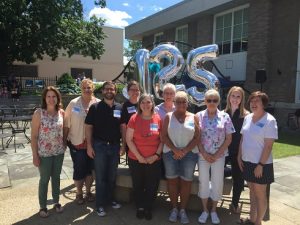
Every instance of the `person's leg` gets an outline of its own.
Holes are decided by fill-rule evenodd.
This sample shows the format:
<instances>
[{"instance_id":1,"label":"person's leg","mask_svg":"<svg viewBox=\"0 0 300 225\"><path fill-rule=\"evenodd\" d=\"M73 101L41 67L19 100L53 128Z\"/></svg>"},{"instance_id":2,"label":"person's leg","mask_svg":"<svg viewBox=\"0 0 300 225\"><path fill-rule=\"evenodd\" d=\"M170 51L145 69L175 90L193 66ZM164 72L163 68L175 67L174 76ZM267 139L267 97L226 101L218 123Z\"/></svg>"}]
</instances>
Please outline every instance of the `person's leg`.
<instances>
[{"instance_id":1,"label":"person's leg","mask_svg":"<svg viewBox=\"0 0 300 225\"><path fill-rule=\"evenodd\" d=\"M233 156L231 159L232 177L233 182L232 199L232 204L236 211L237 213L239 210L239 205L238 205L240 198L242 190L243 192L244 185L244 181L242 173L238 165L237 158L238 157Z\"/></svg>"},{"instance_id":2,"label":"person's leg","mask_svg":"<svg viewBox=\"0 0 300 225\"><path fill-rule=\"evenodd\" d=\"M85 152L87 159L87 174L85 179L86 193L91 193L91 189L94 179L93 172L94 168L93 163L93 159L89 158L89 157L86 152Z\"/></svg>"},{"instance_id":3,"label":"person's leg","mask_svg":"<svg viewBox=\"0 0 300 225\"><path fill-rule=\"evenodd\" d=\"M223 191L224 177L224 171L225 157L221 157L223 158L220 158L211 165L211 197L213 201L212 210L212 212L216 212L216 209L218 201L221 199Z\"/></svg>"},{"instance_id":4,"label":"person's leg","mask_svg":"<svg viewBox=\"0 0 300 225\"><path fill-rule=\"evenodd\" d=\"M210 194L209 184L210 170L211 164L206 161L203 159L199 159L199 165L198 163L199 171L199 192L198 194L201 199L203 207L203 211L207 213L208 213L208 205L207 207L208 198Z\"/></svg>"},{"instance_id":5,"label":"person's leg","mask_svg":"<svg viewBox=\"0 0 300 225\"><path fill-rule=\"evenodd\" d=\"M263 218L265 214L267 207L267 202L266 189L267 185L263 184L252 183L256 202L257 214L255 225L261 225L262 223Z\"/></svg>"},{"instance_id":6,"label":"person's leg","mask_svg":"<svg viewBox=\"0 0 300 225\"><path fill-rule=\"evenodd\" d=\"M62 168L64 158L64 154L61 154L53 157L53 162L51 178L52 190L52 195L54 204L59 203L60 185L60 176Z\"/></svg>"},{"instance_id":7,"label":"person's leg","mask_svg":"<svg viewBox=\"0 0 300 225\"><path fill-rule=\"evenodd\" d=\"M254 223L256 221L257 215L257 206L255 194L254 186L252 182L247 182L250 192L250 220Z\"/></svg>"},{"instance_id":8,"label":"person's leg","mask_svg":"<svg viewBox=\"0 0 300 225\"><path fill-rule=\"evenodd\" d=\"M115 201L114 194L116 183L117 172L119 161L120 153L119 155L120 147L119 145L112 145L114 146L110 146L110 148L108 152L107 153L108 157L107 174L107 203L110 204L114 201Z\"/></svg>"},{"instance_id":9,"label":"person's leg","mask_svg":"<svg viewBox=\"0 0 300 225\"><path fill-rule=\"evenodd\" d=\"M96 180L96 208L102 207L103 208L105 206L107 193L106 189L107 185L107 166L108 162L107 151L107 146L101 142L97 141L94 141L93 147L95 152L94 163L95 174Z\"/></svg>"},{"instance_id":10,"label":"person's leg","mask_svg":"<svg viewBox=\"0 0 300 225\"><path fill-rule=\"evenodd\" d=\"M128 163L131 175L133 187L133 191L134 199L136 206L137 209L144 209L145 207L145 200L144 202L145 194L144 190L145 184L145 166L147 165L139 163L137 160L133 160L129 158L128 161Z\"/></svg>"},{"instance_id":11,"label":"person's leg","mask_svg":"<svg viewBox=\"0 0 300 225\"><path fill-rule=\"evenodd\" d=\"M53 158L51 157L40 157L39 174L40 172L39 189L38 193L39 197L39 204L41 209L47 208L47 201L48 185L50 178L51 174L51 170Z\"/></svg>"},{"instance_id":12,"label":"person's leg","mask_svg":"<svg viewBox=\"0 0 300 225\"><path fill-rule=\"evenodd\" d=\"M175 178L173 179L167 179L167 184L168 192L170 199L172 207L173 208L177 208L178 203L179 189L179 178Z\"/></svg>"},{"instance_id":13,"label":"person's leg","mask_svg":"<svg viewBox=\"0 0 300 225\"><path fill-rule=\"evenodd\" d=\"M145 171L145 209L151 211L152 209L152 207L157 195L157 192L160 180L161 162L162 161L157 161L155 162L147 165Z\"/></svg>"}]
</instances>

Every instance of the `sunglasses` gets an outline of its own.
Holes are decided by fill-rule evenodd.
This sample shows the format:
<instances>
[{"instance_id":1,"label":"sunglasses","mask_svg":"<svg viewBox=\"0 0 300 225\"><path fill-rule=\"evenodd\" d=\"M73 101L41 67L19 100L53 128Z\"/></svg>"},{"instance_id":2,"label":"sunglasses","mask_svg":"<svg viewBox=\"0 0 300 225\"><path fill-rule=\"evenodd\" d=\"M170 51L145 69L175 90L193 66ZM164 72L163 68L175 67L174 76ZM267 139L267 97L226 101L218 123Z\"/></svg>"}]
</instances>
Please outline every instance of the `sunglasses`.
<instances>
[{"instance_id":1,"label":"sunglasses","mask_svg":"<svg viewBox=\"0 0 300 225\"><path fill-rule=\"evenodd\" d=\"M219 100L217 99L207 99L206 102L209 103L218 103Z\"/></svg>"}]
</instances>

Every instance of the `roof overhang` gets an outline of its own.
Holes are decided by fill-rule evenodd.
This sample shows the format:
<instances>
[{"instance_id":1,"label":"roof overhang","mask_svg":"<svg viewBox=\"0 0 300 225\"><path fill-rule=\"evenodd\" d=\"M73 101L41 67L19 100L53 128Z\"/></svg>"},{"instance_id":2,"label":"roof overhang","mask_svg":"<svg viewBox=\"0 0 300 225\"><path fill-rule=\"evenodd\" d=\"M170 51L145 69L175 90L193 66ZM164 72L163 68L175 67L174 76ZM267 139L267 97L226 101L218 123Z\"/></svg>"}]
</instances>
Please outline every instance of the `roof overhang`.
<instances>
[{"instance_id":1,"label":"roof overhang","mask_svg":"<svg viewBox=\"0 0 300 225\"><path fill-rule=\"evenodd\" d=\"M190 21L193 18L202 15L210 14L214 14L245 3L250 1L248 0L185 0L148 17L126 27L125 28L125 39L140 40L144 36L158 32L163 29L171 27L178 23L178 21L182 22L182 23Z\"/></svg>"}]
</instances>

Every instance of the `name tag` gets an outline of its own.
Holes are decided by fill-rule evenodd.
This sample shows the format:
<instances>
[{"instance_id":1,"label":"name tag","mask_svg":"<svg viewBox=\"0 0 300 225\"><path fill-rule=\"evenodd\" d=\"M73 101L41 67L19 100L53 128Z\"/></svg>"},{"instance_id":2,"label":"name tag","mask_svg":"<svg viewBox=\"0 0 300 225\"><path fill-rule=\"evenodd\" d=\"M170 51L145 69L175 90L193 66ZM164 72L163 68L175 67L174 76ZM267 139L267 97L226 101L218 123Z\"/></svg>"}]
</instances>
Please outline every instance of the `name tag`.
<instances>
[{"instance_id":1,"label":"name tag","mask_svg":"<svg viewBox=\"0 0 300 225\"><path fill-rule=\"evenodd\" d=\"M121 111L119 110L113 110L113 116L117 118L120 118L121 116Z\"/></svg>"},{"instance_id":2,"label":"name tag","mask_svg":"<svg viewBox=\"0 0 300 225\"><path fill-rule=\"evenodd\" d=\"M154 131L154 132L158 131L158 124L152 123L150 125L150 131Z\"/></svg>"},{"instance_id":3,"label":"name tag","mask_svg":"<svg viewBox=\"0 0 300 225\"><path fill-rule=\"evenodd\" d=\"M259 122L255 124L261 128L264 127L265 124L264 124L260 122Z\"/></svg>"},{"instance_id":4,"label":"name tag","mask_svg":"<svg viewBox=\"0 0 300 225\"><path fill-rule=\"evenodd\" d=\"M186 121L186 123L185 123L187 127L194 128L195 126L194 125L194 121Z\"/></svg>"},{"instance_id":5,"label":"name tag","mask_svg":"<svg viewBox=\"0 0 300 225\"><path fill-rule=\"evenodd\" d=\"M127 108L128 113L132 114L130 113L136 113L136 109L135 106L130 106L132 107L127 107Z\"/></svg>"},{"instance_id":6,"label":"name tag","mask_svg":"<svg viewBox=\"0 0 300 225\"><path fill-rule=\"evenodd\" d=\"M80 111L80 107L75 107L77 106L73 107L72 111L76 113L80 113L81 109Z\"/></svg>"}]
</instances>

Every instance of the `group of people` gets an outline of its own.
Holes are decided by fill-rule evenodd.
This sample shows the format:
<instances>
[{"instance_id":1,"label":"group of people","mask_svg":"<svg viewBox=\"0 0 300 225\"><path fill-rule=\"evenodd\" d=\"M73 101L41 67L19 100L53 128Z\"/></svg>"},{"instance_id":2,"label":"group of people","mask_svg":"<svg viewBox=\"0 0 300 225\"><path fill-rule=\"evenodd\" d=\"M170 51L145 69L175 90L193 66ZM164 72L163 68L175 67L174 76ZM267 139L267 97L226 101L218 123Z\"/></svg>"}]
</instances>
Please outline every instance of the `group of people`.
<instances>
[{"instance_id":1,"label":"group of people","mask_svg":"<svg viewBox=\"0 0 300 225\"><path fill-rule=\"evenodd\" d=\"M129 167L132 179L134 199L136 206L136 218L151 220L153 207L161 177L162 166L164 168L168 191L171 202L171 209L168 220L172 222L179 220L183 224L190 223L186 210L196 166L198 163L199 177L199 196L204 207L198 219L199 223L206 223L209 216L213 224L219 224L220 220L217 213L217 205L222 196L224 175L225 157L229 157L231 163L233 183L233 193L230 208L233 213L240 213L239 199L246 179L250 190L250 200L251 206L249 219L241 220L241 224L251 224L260 225L267 207L266 186L274 181L274 176L271 151L274 140L277 139L277 126L275 118L264 110L268 103L268 96L261 91L254 92L249 96L250 112L245 109L245 94L241 87L231 87L227 97L227 105L224 111L219 111L220 96L217 90L208 90L205 94L206 109L195 114L188 112L189 98L185 92L176 90L175 86L169 83L164 86L162 95L165 102L155 106L153 97L146 93L142 94L141 86L135 81L130 81L127 86L129 99L122 105L115 101L116 85L110 81L104 83L102 89L103 99L99 100L93 94L94 86L92 80L84 79L81 83L82 96L72 100L63 112L61 105L61 96L54 87L48 87L43 91L43 106L34 113L32 121L32 140L33 164L39 168L40 174L39 190L40 216L45 218L49 215L46 204L48 182L51 177L53 199L56 212L61 213L63 209L59 202L59 175L61 171L64 153L67 145L69 147L74 167L73 179L76 187L76 203L82 204L86 201L96 201L96 211L99 216L105 216L107 207L117 209L121 207L114 197L114 191L120 154L127 154ZM91 193L91 187L95 177L96 195ZM212 208L208 207L208 198L212 199ZM85 195L82 193L85 185Z\"/></svg>"}]
</instances>

